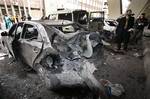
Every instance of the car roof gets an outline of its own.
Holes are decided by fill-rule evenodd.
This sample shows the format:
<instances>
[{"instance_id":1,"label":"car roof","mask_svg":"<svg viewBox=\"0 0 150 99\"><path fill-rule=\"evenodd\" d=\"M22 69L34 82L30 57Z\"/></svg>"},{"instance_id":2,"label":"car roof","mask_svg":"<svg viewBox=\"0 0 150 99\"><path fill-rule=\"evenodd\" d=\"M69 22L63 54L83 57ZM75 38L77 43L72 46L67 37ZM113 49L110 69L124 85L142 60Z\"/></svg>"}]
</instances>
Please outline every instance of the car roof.
<instances>
[{"instance_id":1,"label":"car roof","mask_svg":"<svg viewBox=\"0 0 150 99\"><path fill-rule=\"evenodd\" d=\"M72 9L65 9L56 11L50 13L50 15L61 14L70 13L78 11L82 11L87 12L86 10L80 9L74 9L76 10Z\"/></svg>"},{"instance_id":2,"label":"car roof","mask_svg":"<svg viewBox=\"0 0 150 99\"><path fill-rule=\"evenodd\" d=\"M33 20L31 21L24 21L22 22L26 23L39 24L53 26L63 26L73 24L73 22L72 21L64 20Z\"/></svg>"}]
</instances>

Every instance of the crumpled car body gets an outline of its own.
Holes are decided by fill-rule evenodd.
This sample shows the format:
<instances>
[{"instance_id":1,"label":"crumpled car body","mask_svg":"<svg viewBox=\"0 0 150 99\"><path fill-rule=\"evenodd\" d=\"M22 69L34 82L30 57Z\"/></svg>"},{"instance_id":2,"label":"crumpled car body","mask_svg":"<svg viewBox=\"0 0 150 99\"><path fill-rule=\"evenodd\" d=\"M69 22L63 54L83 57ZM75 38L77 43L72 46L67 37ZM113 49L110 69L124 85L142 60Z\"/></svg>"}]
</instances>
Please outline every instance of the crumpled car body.
<instances>
[{"instance_id":1,"label":"crumpled car body","mask_svg":"<svg viewBox=\"0 0 150 99\"><path fill-rule=\"evenodd\" d=\"M93 47L99 44L100 40L96 37L98 37L96 33L92 33L92 34L79 28L78 29L77 31L73 31L68 29L68 27L66 29L67 32L66 35L60 27L61 26L68 26L68 22L62 21L57 21L59 22L53 21L42 21L38 21L32 22L27 21L23 22L20 22L16 24L14 24L7 34L2 32L2 36L6 38L5 43L10 53L16 60L21 61L36 70L41 78L45 83L48 88L52 90L58 90L62 88L79 88L88 89L95 94L99 94L100 91L103 92L103 88L99 82L97 81L93 75L94 69L95 71L95 66L91 63L86 60L86 58L90 58L92 56L93 52ZM97 98L92 98L95 99Z\"/></svg>"}]
</instances>

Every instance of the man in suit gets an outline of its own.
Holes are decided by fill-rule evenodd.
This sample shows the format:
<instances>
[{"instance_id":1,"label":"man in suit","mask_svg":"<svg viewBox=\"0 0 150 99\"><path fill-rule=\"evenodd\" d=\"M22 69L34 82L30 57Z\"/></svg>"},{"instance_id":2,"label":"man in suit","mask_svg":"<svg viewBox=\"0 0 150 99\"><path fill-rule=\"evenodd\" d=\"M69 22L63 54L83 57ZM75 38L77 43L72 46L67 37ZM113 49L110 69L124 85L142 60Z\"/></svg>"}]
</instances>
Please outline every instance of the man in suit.
<instances>
[{"instance_id":1,"label":"man in suit","mask_svg":"<svg viewBox=\"0 0 150 99\"><path fill-rule=\"evenodd\" d=\"M127 10L126 14L123 16L117 19L118 25L116 30L117 40L117 50L120 50L121 49L121 45L123 42L123 48L126 52L127 50L130 37L130 32L134 29L132 29L134 25L134 17L132 15L132 10L130 9L128 10Z\"/></svg>"}]
</instances>

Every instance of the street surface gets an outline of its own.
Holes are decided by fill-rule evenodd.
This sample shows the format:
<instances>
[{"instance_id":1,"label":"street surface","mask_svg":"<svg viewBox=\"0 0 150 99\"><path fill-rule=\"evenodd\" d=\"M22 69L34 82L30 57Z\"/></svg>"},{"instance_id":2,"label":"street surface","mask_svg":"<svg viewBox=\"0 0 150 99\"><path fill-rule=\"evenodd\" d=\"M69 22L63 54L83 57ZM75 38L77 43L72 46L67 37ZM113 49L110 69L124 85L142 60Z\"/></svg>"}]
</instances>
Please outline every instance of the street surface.
<instances>
[{"instance_id":1,"label":"street surface","mask_svg":"<svg viewBox=\"0 0 150 99\"><path fill-rule=\"evenodd\" d=\"M113 97L110 99L146 99L144 89L145 91L145 78L143 62L142 57L140 56L142 52L142 48L140 46L138 50L133 48L125 54L114 53L111 51L104 49L104 56L103 54L98 52L92 59L88 59L96 65L97 70L94 74L98 80L103 79L105 79L111 81L109 82L122 84L125 89L125 94L120 97ZM48 90L45 86L43 82L41 81L36 73L37 72L31 71L29 72L27 67L22 65L21 63L12 62L12 58L8 58L8 56L3 57L2 58L0 54L0 99L81 99L81 97L80 96L76 97L69 96L69 94L67 95L61 95Z\"/></svg>"}]
</instances>

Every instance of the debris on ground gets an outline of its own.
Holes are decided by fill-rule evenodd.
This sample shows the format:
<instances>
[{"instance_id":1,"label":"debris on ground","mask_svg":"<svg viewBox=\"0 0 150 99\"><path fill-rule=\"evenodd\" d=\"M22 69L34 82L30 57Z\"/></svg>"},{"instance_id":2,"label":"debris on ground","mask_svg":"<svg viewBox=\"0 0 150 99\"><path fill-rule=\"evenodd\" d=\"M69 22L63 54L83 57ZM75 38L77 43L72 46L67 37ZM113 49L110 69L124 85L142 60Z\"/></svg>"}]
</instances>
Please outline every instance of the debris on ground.
<instances>
[{"instance_id":1,"label":"debris on ground","mask_svg":"<svg viewBox=\"0 0 150 99\"><path fill-rule=\"evenodd\" d=\"M119 97L120 96L124 93L125 93L125 91L124 87L120 84L114 84L109 81L109 80L102 79L101 78L100 83L105 87L107 95L110 96L115 96Z\"/></svg>"},{"instance_id":2,"label":"debris on ground","mask_svg":"<svg viewBox=\"0 0 150 99\"><path fill-rule=\"evenodd\" d=\"M105 62L102 64L107 65L107 63Z\"/></svg>"},{"instance_id":3,"label":"debris on ground","mask_svg":"<svg viewBox=\"0 0 150 99\"><path fill-rule=\"evenodd\" d=\"M121 57L117 57L116 60L121 60Z\"/></svg>"},{"instance_id":4,"label":"debris on ground","mask_svg":"<svg viewBox=\"0 0 150 99\"><path fill-rule=\"evenodd\" d=\"M141 55L138 53L134 53L133 56L138 57Z\"/></svg>"},{"instance_id":5,"label":"debris on ground","mask_svg":"<svg viewBox=\"0 0 150 99\"><path fill-rule=\"evenodd\" d=\"M110 54L113 56L116 54L112 53Z\"/></svg>"},{"instance_id":6,"label":"debris on ground","mask_svg":"<svg viewBox=\"0 0 150 99\"><path fill-rule=\"evenodd\" d=\"M133 56L139 58L141 58L143 55L139 53L134 53Z\"/></svg>"}]
</instances>

